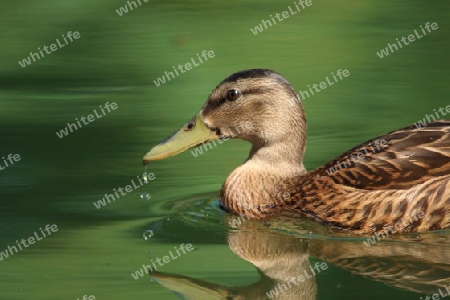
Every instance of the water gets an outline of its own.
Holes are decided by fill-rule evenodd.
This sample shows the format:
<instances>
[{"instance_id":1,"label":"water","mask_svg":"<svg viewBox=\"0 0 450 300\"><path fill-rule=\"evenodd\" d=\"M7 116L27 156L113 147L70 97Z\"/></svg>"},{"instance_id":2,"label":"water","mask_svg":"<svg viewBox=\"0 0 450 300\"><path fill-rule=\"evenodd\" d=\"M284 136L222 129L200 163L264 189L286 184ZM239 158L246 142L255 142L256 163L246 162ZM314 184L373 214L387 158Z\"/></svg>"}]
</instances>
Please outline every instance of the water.
<instances>
[{"instance_id":1,"label":"water","mask_svg":"<svg viewBox=\"0 0 450 300\"><path fill-rule=\"evenodd\" d=\"M309 220L293 224L283 219L264 223L247 221L238 226L216 207L219 190L227 175L246 158L250 146L241 140L224 143L196 157L188 152L164 161L151 163L148 168L155 178L100 208L92 205L120 187L124 188L142 172L142 156L154 145L182 126L199 110L210 91L223 79L233 72L250 67L266 67L280 71L299 93L340 69L348 69L352 75L303 100L308 122L308 143L305 164L308 169L313 169L362 141L416 122L440 107L448 105L448 85L449 79L447 2L390 4L377 1L319 2L254 36L250 30L275 13L287 10L293 1L278 2L258 1L236 9L240 2L211 2L207 4L147 3L120 17L115 11L127 1L4 3L0 13L3 36L0 100L0 155L1 159L0 182L0 254L15 245L18 251L0 260L0 299L77 299L89 294L99 299L180 299L175 292L189 299L225 299L232 296L252 299L265 294L294 275L326 262L327 268L281 294L279 300L294 294L301 299L421 299L448 285L450 244L448 231L430 233L387 239L367 248L362 238L336 235ZM438 22L439 29L381 59L375 53L427 22ZM69 31L78 31L81 37L23 68L17 63L45 45L49 46ZM174 66L198 59L203 50L214 50L215 56L158 87L152 82ZM57 225L57 231L20 249L16 243L40 233L48 225ZM64 136L57 136L67 125L90 115L95 118ZM156 270L135 280L132 275L151 260L156 264ZM191 244L196 251L181 252L181 244ZM148 241L141 236L150 227L154 234ZM151 201L143 201L141 195L151 195Z\"/></svg>"},{"instance_id":2,"label":"water","mask_svg":"<svg viewBox=\"0 0 450 300\"><path fill-rule=\"evenodd\" d=\"M143 236L145 240L149 240L154 236L154 232L151 230L146 230L143 234Z\"/></svg>"},{"instance_id":3,"label":"water","mask_svg":"<svg viewBox=\"0 0 450 300\"><path fill-rule=\"evenodd\" d=\"M145 172L142 177L142 178L145 184L146 183L147 184L149 182L147 173Z\"/></svg>"},{"instance_id":4,"label":"water","mask_svg":"<svg viewBox=\"0 0 450 300\"><path fill-rule=\"evenodd\" d=\"M140 199L149 200L151 199L151 195L148 193L142 193L140 197L142 198Z\"/></svg>"}]
</instances>

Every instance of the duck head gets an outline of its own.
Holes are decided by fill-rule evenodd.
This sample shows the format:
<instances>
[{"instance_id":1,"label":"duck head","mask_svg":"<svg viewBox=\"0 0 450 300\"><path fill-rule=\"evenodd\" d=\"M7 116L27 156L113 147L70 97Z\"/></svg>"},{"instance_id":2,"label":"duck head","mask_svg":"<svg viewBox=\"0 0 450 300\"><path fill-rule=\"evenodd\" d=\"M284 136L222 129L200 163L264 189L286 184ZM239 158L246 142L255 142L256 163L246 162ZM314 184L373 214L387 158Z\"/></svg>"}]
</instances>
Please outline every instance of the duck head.
<instances>
[{"instance_id":1,"label":"duck head","mask_svg":"<svg viewBox=\"0 0 450 300\"><path fill-rule=\"evenodd\" d=\"M289 190L287 186L291 179L307 173L302 163L306 140L306 123L304 111L300 99L288 81L278 73L265 69L254 69L238 72L228 77L214 89L197 115L171 136L150 150L143 158L144 165L150 161L167 158L207 142L219 139L237 138L248 141L253 144L246 162L231 173L222 187L220 199L222 208L227 211L253 218L260 218L264 215L278 210L277 206L285 206L284 199L279 199L281 194L286 194Z\"/></svg>"},{"instance_id":2,"label":"duck head","mask_svg":"<svg viewBox=\"0 0 450 300\"><path fill-rule=\"evenodd\" d=\"M285 161L292 157L297 164L301 164L306 140L306 124L304 112L299 98L289 82L278 73L267 69L252 69L238 72L223 80L212 92L199 112L178 131L151 149L143 158L143 163L146 164L150 161L163 159L176 155L189 149L214 140L235 138L248 141L253 145L249 158L266 148L275 151L262 151L266 161L271 159L273 163L279 160Z\"/></svg>"}]
</instances>

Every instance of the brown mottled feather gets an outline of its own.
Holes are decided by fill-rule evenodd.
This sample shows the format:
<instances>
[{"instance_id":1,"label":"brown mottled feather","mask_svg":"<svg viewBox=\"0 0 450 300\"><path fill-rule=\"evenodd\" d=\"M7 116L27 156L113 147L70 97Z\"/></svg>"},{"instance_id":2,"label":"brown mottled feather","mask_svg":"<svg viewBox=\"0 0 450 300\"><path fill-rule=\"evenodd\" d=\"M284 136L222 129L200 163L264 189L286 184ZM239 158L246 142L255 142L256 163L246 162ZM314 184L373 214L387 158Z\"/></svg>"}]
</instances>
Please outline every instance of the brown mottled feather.
<instances>
[{"instance_id":1,"label":"brown mottled feather","mask_svg":"<svg viewBox=\"0 0 450 300\"><path fill-rule=\"evenodd\" d=\"M446 228L450 225L450 174L450 142L450 121L437 121L419 129L412 126L395 131L367 142L347 152L314 171L292 183L290 188L297 192L292 196L300 200L290 209L299 210L321 222L358 233L370 233L387 230L385 227L398 225L399 229L393 231L404 232L424 231ZM375 140L386 140L387 146L383 151L366 154L370 158L353 161L352 165L333 174L326 173L326 171L351 155L360 151ZM317 191L312 196L303 196L308 192Z\"/></svg>"},{"instance_id":2,"label":"brown mottled feather","mask_svg":"<svg viewBox=\"0 0 450 300\"><path fill-rule=\"evenodd\" d=\"M421 128L417 128L413 125L389 133L366 142L342 154L315 171L317 175L330 176L335 182L348 186L369 190L392 189L406 189L435 177L446 175L450 173L450 121L441 120L427 124ZM377 141L386 141L386 147L372 145ZM351 159L352 154L357 158L356 153L363 153L363 159ZM343 168L332 173L331 168L342 168Z\"/></svg>"}]
</instances>

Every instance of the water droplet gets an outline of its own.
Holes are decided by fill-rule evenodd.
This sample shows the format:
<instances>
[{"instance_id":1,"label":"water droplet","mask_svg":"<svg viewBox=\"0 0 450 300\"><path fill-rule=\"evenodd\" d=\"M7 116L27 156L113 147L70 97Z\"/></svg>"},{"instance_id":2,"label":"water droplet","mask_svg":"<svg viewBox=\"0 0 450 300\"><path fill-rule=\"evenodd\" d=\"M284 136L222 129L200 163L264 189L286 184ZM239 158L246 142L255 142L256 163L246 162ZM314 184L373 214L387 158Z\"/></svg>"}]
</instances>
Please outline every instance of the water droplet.
<instances>
[{"instance_id":1,"label":"water droplet","mask_svg":"<svg viewBox=\"0 0 450 300\"><path fill-rule=\"evenodd\" d=\"M143 234L144 239L147 240L148 240L154 236L154 232L151 230L146 230Z\"/></svg>"},{"instance_id":2,"label":"water droplet","mask_svg":"<svg viewBox=\"0 0 450 300\"><path fill-rule=\"evenodd\" d=\"M144 174L143 172L142 178L145 184L149 183L148 182L148 176L146 172Z\"/></svg>"},{"instance_id":3,"label":"water droplet","mask_svg":"<svg viewBox=\"0 0 450 300\"><path fill-rule=\"evenodd\" d=\"M152 194L148 193L144 192L146 193L142 193L140 196L141 199L145 200L149 200L151 199L151 195Z\"/></svg>"}]
</instances>

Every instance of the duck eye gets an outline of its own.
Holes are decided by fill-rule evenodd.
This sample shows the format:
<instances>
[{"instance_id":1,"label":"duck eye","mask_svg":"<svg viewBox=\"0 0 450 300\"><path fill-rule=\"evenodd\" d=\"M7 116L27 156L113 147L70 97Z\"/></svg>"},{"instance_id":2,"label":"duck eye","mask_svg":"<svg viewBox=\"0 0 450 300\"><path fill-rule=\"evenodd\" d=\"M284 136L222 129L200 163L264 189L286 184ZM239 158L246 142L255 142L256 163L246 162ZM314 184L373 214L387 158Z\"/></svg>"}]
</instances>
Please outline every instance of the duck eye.
<instances>
[{"instance_id":1,"label":"duck eye","mask_svg":"<svg viewBox=\"0 0 450 300\"><path fill-rule=\"evenodd\" d=\"M240 96L241 95L239 91L237 90L229 90L227 94L227 99L231 101L233 101L237 100Z\"/></svg>"}]
</instances>

